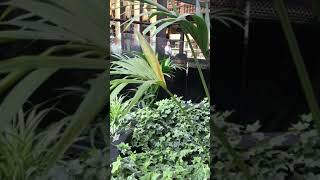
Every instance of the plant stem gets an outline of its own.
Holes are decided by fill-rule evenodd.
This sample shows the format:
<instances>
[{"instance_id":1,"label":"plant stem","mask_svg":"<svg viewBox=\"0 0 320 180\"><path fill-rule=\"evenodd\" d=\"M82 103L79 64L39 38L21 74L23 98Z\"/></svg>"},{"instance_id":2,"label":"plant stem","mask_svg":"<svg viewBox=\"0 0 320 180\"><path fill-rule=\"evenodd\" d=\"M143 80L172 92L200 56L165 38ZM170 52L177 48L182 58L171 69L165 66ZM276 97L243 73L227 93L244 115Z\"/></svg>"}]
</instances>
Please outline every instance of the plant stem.
<instances>
[{"instance_id":1,"label":"plant stem","mask_svg":"<svg viewBox=\"0 0 320 180\"><path fill-rule=\"evenodd\" d=\"M304 94L306 98L307 102L312 114L313 119L317 127L318 132L320 133L320 112L319 108L314 91L313 90L312 86L303 58L301 54L295 34L291 25L290 22L284 3L282 0L275 0L275 6L277 10L280 17L282 27L288 42L289 47L292 55L293 60L295 64L296 68L301 84L303 88Z\"/></svg>"},{"instance_id":2,"label":"plant stem","mask_svg":"<svg viewBox=\"0 0 320 180\"><path fill-rule=\"evenodd\" d=\"M2 79L1 78L0 85L0 96L2 95L10 88L19 80L24 77L24 76L30 72L30 70L15 70L17 71L10 72L7 76Z\"/></svg>"},{"instance_id":3,"label":"plant stem","mask_svg":"<svg viewBox=\"0 0 320 180\"><path fill-rule=\"evenodd\" d=\"M186 34L187 40L192 52L193 56L194 56L194 60L196 63L196 64L200 78L204 89L206 95L210 103L210 94L206 83L204 77L203 72L202 72L200 64L197 58L193 48L189 37L188 34Z\"/></svg>"},{"instance_id":4,"label":"plant stem","mask_svg":"<svg viewBox=\"0 0 320 180\"><path fill-rule=\"evenodd\" d=\"M3 21L5 17L7 17L8 14L12 12L15 8L13 6L9 6L2 12L4 13L0 14L0 21Z\"/></svg>"}]
</instances>

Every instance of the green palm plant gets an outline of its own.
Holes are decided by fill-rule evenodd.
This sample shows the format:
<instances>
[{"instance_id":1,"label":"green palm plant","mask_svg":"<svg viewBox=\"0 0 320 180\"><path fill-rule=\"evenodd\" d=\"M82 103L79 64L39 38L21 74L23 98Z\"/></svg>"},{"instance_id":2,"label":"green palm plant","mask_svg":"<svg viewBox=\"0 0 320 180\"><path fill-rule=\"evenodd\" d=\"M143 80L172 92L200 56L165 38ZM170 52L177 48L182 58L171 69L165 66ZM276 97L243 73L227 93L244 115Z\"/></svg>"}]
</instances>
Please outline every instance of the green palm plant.
<instances>
[{"instance_id":1,"label":"green palm plant","mask_svg":"<svg viewBox=\"0 0 320 180\"><path fill-rule=\"evenodd\" d=\"M225 26L230 27L231 24L234 24L242 28L244 27L241 22L234 18L235 16L237 17L241 17L241 12L237 12L237 11L231 9L225 8L226 9L222 9L212 10L210 13L210 18L213 20L220 22L225 25Z\"/></svg>"},{"instance_id":2,"label":"green palm plant","mask_svg":"<svg viewBox=\"0 0 320 180\"><path fill-rule=\"evenodd\" d=\"M121 124L121 118L125 115L124 113L128 107L129 103L130 102L125 100L125 96L116 96L115 98L110 100L110 131L112 136L115 132L119 124Z\"/></svg>"},{"instance_id":3,"label":"green palm plant","mask_svg":"<svg viewBox=\"0 0 320 180\"><path fill-rule=\"evenodd\" d=\"M112 62L110 73L111 76L116 76L120 75L124 77L118 79L114 79L110 81L111 87L111 92L110 99L114 99L127 85L132 84L139 85L136 91L134 96L130 100L130 102L124 114L128 113L139 100L144 96L146 92L152 88L161 88L167 92L173 99L180 109L185 113L186 117L189 117L186 111L167 87L167 86L161 66L155 53L150 45L139 31L134 32L137 36L143 52L145 57L135 56L131 58L127 56L119 55L115 55L118 60ZM194 126L190 118L186 119L193 128Z\"/></svg>"},{"instance_id":4,"label":"green palm plant","mask_svg":"<svg viewBox=\"0 0 320 180\"><path fill-rule=\"evenodd\" d=\"M9 125L4 132L0 134L0 177L6 179L34 179L40 176L51 152L49 149L56 143L61 136L62 129L66 126L70 118L69 117L58 122L52 124L44 129L39 131L39 126L49 113L55 109L53 107L40 110L41 106L38 105L27 111L20 110L17 115L12 118Z\"/></svg>"},{"instance_id":5,"label":"green palm plant","mask_svg":"<svg viewBox=\"0 0 320 180\"><path fill-rule=\"evenodd\" d=\"M133 57L118 54L114 54L114 56L117 60L112 62L110 73L111 76L118 75L124 75L124 77L120 79L115 79L110 81L111 86L111 90L110 99L114 99L127 85L132 84L141 84L138 88L133 98L131 99L126 112L129 112L132 108L139 100L144 94L147 90L154 86L162 87L163 89L167 89L166 82L158 60L155 54L147 41L143 37L141 33L136 31L136 33L143 51L144 57L139 56L137 55Z\"/></svg>"},{"instance_id":6,"label":"green palm plant","mask_svg":"<svg viewBox=\"0 0 320 180\"><path fill-rule=\"evenodd\" d=\"M203 14L200 9L200 1L196 0L196 14L179 14L175 3L171 0L170 1L173 7L173 11L171 11L167 8L163 6L155 1L149 0L142 0L138 2L133 0L126 0L136 3L144 3L149 5L153 11L142 13L138 16L130 19L123 24L127 24L127 28L137 17L148 15L150 19L156 16L162 16L163 18L153 23L144 29L143 34L146 34L156 27L156 31L152 33L154 37L155 36L164 29L174 24L179 24L182 30L186 35L188 43L191 49L192 54L196 63L197 68L203 88L207 97L210 102L210 95L209 90L205 81L203 73L190 39L189 35L191 36L198 46L206 59L210 59L210 47L209 43L210 35L210 30L211 26L210 22L211 18L219 20L223 23L232 22L230 23L235 23L241 26L241 24L237 21L227 17L231 12L219 11L213 12L210 18L209 1L205 1L205 11ZM242 159L238 154L232 147L228 141L224 134L216 124L215 122L211 121L211 125L215 134L227 150L232 156L236 164L243 172L245 176L249 179L251 179L249 171L247 166Z\"/></svg>"},{"instance_id":7,"label":"green palm plant","mask_svg":"<svg viewBox=\"0 0 320 180\"><path fill-rule=\"evenodd\" d=\"M46 169L52 167L63 155L82 131L97 115L108 101L108 97L105 86L108 81L108 77L105 71L108 67L105 57L108 53L106 49L107 43L107 34L105 31L107 26L106 13L108 3L102 0L95 0L89 1L85 0L73 1L55 0L57 1L19 0L10 0L0 2L0 7L6 7L10 10L3 12L0 25L4 27L0 32L0 39L6 42L9 40L46 40L54 42L59 42L62 44L51 47L43 53L39 55L19 56L0 61L0 73L6 76L0 82L0 96L5 96L0 105L0 111L1 115L0 122L0 133L10 126L10 122L27 101L32 94L50 77L60 69L86 69L99 70L104 73L98 74L96 78L89 81L90 88L76 112L70 117L71 121L66 128L58 142L52 148L52 154L47 160ZM19 15L10 16L11 9L21 10ZM61 55L65 50L74 52L72 55Z\"/></svg>"},{"instance_id":8,"label":"green palm plant","mask_svg":"<svg viewBox=\"0 0 320 180\"><path fill-rule=\"evenodd\" d=\"M192 46L191 41L188 35L192 37L199 47L204 55L206 59L209 59L209 50L210 28L209 1L206 1L206 10L204 16L200 11L200 2L197 0L197 14L185 14L181 15L177 10L176 4L172 3L174 11L171 11L157 2L150 0L143 0L139 3L145 3L151 6L151 9L155 9L155 11L145 12L147 13L142 13L137 17L141 16L148 15L150 19L156 16L163 16L166 17L153 23L146 28L143 32L144 36L146 34L156 27L156 31L151 36L155 36L164 29L174 24L179 24L184 32L187 36L187 40L191 48L195 60L202 84L204 88L206 94L210 101L210 94L203 75L200 64L197 59L195 52ZM130 19L124 23L128 26L132 23L135 17ZM192 21L186 19L191 17ZM128 1L134 1L133 0Z\"/></svg>"},{"instance_id":9,"label":"green palm plant","mask_svg":"<svg viewBox=\"0 0 320 180\"><path fill-rule=\"evenodd\" d=\"M180 65L176 64L172 61L170 57L168 58L166 58L162 60L160 60L160 64L163 72L165 75L166 76L170 78L173 76L173 72L177 70L185 70L185 68Z\"/></svg>"}]
</instances>

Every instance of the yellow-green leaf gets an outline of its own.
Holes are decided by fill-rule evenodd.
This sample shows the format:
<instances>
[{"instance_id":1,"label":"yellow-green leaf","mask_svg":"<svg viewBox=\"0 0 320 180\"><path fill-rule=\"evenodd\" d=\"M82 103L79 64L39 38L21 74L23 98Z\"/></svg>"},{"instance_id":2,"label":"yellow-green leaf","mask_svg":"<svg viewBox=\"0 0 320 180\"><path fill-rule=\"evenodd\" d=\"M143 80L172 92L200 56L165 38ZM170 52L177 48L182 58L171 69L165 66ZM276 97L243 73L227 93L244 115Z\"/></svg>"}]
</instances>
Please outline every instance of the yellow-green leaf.
<instances>
[{"instance_id":1,"label":"yellow-green leaf","mask_svg":"<svg viewBox=\"0 0 320 180\"><path fill-rule=\"evenodd\" d=\"M159 81L161 86L166 89L167 88L163 73L159 62L157 57L156 56L155 52L153 50L150 45L145 39L140 32L136 31L135 33L137 34L142 50L148 62L152 69L155 73Z\"/></svg>"}]
</instances>

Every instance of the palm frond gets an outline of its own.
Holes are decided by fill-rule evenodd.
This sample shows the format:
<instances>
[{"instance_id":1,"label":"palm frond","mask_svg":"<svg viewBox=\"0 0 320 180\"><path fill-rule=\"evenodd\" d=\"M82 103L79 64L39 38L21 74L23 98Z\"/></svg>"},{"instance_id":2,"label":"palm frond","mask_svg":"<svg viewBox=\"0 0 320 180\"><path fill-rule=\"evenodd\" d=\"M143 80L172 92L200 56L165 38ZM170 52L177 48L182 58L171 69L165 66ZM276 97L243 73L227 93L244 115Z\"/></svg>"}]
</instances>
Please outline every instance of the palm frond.
<instances>
[{"instance_id":1,"label":"palm frond","mask_svg":"<svg viewBox=\"0 0 320 180\"><path fill-rule=\"evenodd\" d=\"M84 128L88 126L88 125L97 115L102 109L106 103L108 99L108 95L105 91L105 83L108 79L104 73L101 73L97 78L90 81L89 82L91 86L90 90L89 90L84 99L73 116L71 117L71 121L59 140L52 149L52 153L48 161L48 168L52 167L63 155L68 148L73 144L75 140L80 134Z\"/></svg>"},{"instance_id":2,"label":"palm frond","mask_svg":"<svg viewBox=\"0 0 320 180\"><path fill-rule=\"evenodd\" d=\"M59 0L53 1L49 0L47 1L25 0L8 0L10 1L0 3L0 6L6 6L24 10L28 12L14 18L1 22L1 25L13 25L18 28L0 32L0 38L23 39L38 39L60 41L69 41L95 45L98 47L105 48L105 22L104 15L105 13L103 1L99 0L87 1L67 1ZM41 18L36 21L30 21L31 16ZM96 10L92 14L92 9Z\"/></svg>"},{"instance_id":3,"label":"palm frond","mask_svg":"<svg viewBox=\"0 0 320 180\"><path fill-rule=\"evenodd\" d=\"M149 43L145 39L140 32L136 32L141 46L143 51L143 56L138 54L131 55L131 56L123 54L113 54L113 58L117 59L111 62L111 68L110 73L112 81L110 81L111 89L111 93L110 98L115 99L127 85L132 84L138 86L134 96L131 100L126 112L129 112L134 106L146 93L151 87L156 86L160 86L166 89L166 84L162 70L159 61ZM121 75L120 80L117 76ZM112 78L116 77L116 79Z\"/></svg>"},{"instance_id":4,"label":"palm frond","mask_svg":"<svg viewBox=\"0 0 320 180\"><path fill-rule=\"evenodd\" d=\"M37 105L28 110L19 110L17 114L11 119L9 124L5 130L0 135L0 177L7 179L35 179L44 171L43 167L47 162L47 158L51 153L50 149L52 145L54 145L61 136L62 129L64 128L69 121L69 119L67 118L52 124L40 131L38 129L40 124L47 116L51 112L55 110L54 106L49 108L41 109L43 105Z\"/></svg>"}]
</instances>

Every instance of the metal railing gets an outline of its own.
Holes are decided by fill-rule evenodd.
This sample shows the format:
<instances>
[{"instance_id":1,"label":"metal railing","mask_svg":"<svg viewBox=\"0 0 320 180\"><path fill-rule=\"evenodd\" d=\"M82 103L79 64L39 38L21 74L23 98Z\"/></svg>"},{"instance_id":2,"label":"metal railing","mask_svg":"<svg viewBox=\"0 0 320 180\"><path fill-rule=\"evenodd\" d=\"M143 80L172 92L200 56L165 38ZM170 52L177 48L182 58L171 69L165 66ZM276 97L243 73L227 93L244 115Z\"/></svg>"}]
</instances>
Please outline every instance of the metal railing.
<instances>
[{"instance_id":1,"label":"metal railing","mask_svg":"<svg viewBox=\"0 0 320 180\"><path fill-rule=\"evenodd\" d=\"M113 35L112 34L110 38L111 46L110 44L111 50L111 52L117 53L126 52L130 52L135 51L140 52L141 50L138 40L134 34L130 33L121 33L118 38ZM160 54L164 53L164 49L165 48L167 40L171 42L172 53L174 57L175 56L181 52L187 56L187 58L193 58L192 54L191 49L186 41L182 41L174 39L169 39L165 38L157 37L150 38L150 36L145 36L146 40L151 43L151 47L152 47L155 51L157 43L161 47L156 50L159 51L163 51L163 52L156 52ZM193 42L193 46L198 59L203 60L205 59L199 48ZM183 44L183 48L181 51L180 46L182 42Z\"/></svg>"}]
</instances>

